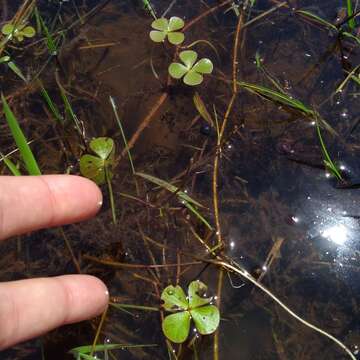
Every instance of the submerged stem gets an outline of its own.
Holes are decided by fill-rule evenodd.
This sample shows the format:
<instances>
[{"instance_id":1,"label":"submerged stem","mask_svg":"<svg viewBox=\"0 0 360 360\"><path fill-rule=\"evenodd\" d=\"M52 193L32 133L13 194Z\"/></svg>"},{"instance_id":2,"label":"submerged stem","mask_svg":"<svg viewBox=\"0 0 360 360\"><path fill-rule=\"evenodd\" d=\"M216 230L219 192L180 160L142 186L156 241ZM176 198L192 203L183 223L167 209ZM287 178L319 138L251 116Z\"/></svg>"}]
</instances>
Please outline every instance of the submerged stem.
<instances>
[{"instance_id":1,"label":"submerged stem","mask_svg":"<svg viewBox=\"0 0 360 360\"><path fill-rule=\"evenodd\" d=\"M235 273L243 277L248 280L265 293L280 306L288 313L293 317L304 325L313 330L330 339L349 355L352 360L356 360L356 358L348 347L339 340L332 335L327 332L303 319L287 306L279 299L268 289L260 283L250 274L244 269L238 266L236 267L224 261L219 261L215 260L211 262Z\"/></svg>"},{"instance_id":2,"label":"submerged stem","mask_svg":"<svg viewBox=\"0 0 360 360\"><path fill-rule=\"evenodd\" d=\"M111 208L112 216L114 224L116 224L117 223L116 212L115 204L112 187L111 181L108 170L107 166L105 166L105 175L108 187Z\"/></svg>"}]
</instances>

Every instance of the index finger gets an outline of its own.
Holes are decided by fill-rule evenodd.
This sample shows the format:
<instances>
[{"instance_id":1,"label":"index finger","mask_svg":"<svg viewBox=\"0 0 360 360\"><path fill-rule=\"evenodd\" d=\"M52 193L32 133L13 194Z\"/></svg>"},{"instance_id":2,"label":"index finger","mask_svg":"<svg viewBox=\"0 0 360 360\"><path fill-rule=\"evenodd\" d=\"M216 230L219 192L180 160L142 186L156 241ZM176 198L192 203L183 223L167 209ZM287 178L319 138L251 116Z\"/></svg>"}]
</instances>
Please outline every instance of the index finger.
<instances>
[{"instance_id":1,"label":"index finger","mask_svg":"<svg viewBox=\"0 0 360 360\"><path fill-rule=\"evenodd\" d=\"M69 175L46 175L42 176L23 176L19 177L5 176L0 176L0 240L15 235L42 228L56 226L81 221L95 214L101 206L102 202L102 196L98 187L91 181L81 177Z\"/></svg>"}]
</instances>

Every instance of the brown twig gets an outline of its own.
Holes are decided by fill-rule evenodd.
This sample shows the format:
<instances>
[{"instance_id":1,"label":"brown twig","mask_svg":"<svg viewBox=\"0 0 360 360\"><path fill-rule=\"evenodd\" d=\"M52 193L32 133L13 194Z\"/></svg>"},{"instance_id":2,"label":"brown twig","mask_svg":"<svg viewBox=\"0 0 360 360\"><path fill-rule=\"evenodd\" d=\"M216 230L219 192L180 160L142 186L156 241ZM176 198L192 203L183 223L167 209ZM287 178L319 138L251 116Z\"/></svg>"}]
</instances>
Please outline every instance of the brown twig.
<instances>
[{"instance_id":1,"label":"brown twig","mask_svg":"<svg viewBox=\"0 0 360 360\"><path fill-rule=\"evenodd\" d=\"M123 263L107 260L102 260L98 258L88 255L84 255L83 258L90 261L100 264L106 265L108 266L121 268L138 269L162 268L171 267L185 266L192 265L198 265L203 263L200 261L189 262L178 264L177 263L173 264L151 264L147 265L141 264L135 264Z\"/></svg>"}]
</instances>

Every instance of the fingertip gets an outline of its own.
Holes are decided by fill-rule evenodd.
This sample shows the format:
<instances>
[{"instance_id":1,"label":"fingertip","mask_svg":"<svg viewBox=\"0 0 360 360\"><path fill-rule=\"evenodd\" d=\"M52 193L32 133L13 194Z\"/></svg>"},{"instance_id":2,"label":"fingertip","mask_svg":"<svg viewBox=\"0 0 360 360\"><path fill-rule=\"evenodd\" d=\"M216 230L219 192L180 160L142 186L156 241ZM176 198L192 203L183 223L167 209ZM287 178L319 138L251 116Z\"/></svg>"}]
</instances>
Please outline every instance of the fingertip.
<instances>
[{"instance_id":1,"label":"fingertip","mask_svg":"<svg viewBox=\"0 0 360 360\"><path fill-rule=\"evenodd\" d=\"M105 284L99 278L89 275L65 275L56 278L62 283L68 297L68 303L71 304L71 308L68 313L67 317L63 322L67 324L92 318L102 313L108 305L109 297L109 293Z\"/></svg>"},{"instance_id":2,"label":"fingertip","mask_svg":"<svg viewBox=\"0 0 360 360\"><path fill-rule=\"evenodd\" d=\"M96 214L100 208L103 200L100 188L92 181L86 178L74 175L48 175L41 178L46 182L56 202L57 207L57 211L61 223L65 222L67 217L71 218L72 222L80 221ZM56 218L54 221L57 222Z\"/></svg>"}]
</instances>

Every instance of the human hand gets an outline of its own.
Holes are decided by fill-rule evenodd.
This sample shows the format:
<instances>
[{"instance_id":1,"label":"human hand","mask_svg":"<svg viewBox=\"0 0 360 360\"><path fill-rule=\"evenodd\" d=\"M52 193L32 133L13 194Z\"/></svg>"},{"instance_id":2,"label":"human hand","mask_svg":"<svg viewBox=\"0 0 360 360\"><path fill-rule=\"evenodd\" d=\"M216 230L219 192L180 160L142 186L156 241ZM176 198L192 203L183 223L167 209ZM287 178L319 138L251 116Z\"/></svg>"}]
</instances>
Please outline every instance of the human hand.
<instances>
[{"instance_id":1,"label":"human hand","mask_svg":"<svg viewBox=\"0 0 360 360\"><path fill-rule=\"evenodd\" d=\"M55 277L31 279L0 283L0 350L17 343L39 335L59 326L88 319L101 313L108 304L108 292L106 286L98 279L92 276L84 275L67 275ZM33 176L20 177L0 176L0 241L8 237L38 229L51 227L81 221L96 214L101 206L102 200L101 192L95 184L84 178L66 175Z\"/></svg>"}]
</instances>

